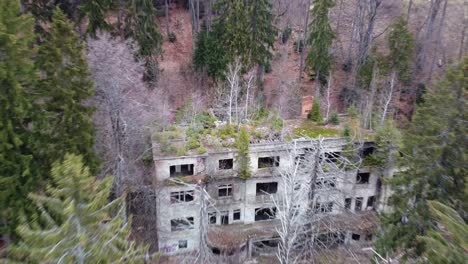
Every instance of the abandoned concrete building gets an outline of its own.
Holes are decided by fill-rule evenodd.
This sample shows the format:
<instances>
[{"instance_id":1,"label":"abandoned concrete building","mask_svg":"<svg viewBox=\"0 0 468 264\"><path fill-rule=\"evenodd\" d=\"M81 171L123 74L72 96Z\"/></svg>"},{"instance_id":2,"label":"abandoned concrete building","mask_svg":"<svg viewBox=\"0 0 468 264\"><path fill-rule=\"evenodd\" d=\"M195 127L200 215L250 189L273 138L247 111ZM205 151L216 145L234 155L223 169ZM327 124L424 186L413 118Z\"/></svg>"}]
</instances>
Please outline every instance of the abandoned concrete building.
<instances>
[{"instance_id":1,"label":"abandoned concrete building","mask_svg":"<svg viewBox=\"0 0 468 264\"><path fill-rule=\"evenodd\" d=\"M205 221L207 228L206 246L216 254L229 254L233 252L244 252L251 257L253 246L258 251L273 249L277 242L276 229L279 223L275 216L277 210L271 199L284 193L280 171L295 162L316 145L318 139L300 138L292 140L280 140L265 142L250 142L249 153L251 176L244 180L239 177L235 148L211 148L201 153L189 153L168 155L157 151L153 151L158 192L157 207L158 250L168 255L192 252L200 246L200 221ZM323 233L332 234L336 239L331 244L361 245L372 242L377 226L376 211L383 209L380 183L381 171L371 166L361 166L357 168L350 168L338 176L324 174L315 179L316 193L313 204L315 212L333 220L333 230L324 226ZM322 155L328 157L327 162L333 162L334 155L340 155L349 143L344 137L328 137L322 140ZM210 199L206 214L202 214L200 196L199 185L203 185ZM373 152L373 143L366 142L360 154L365 156ZM298 201L294 206L301 209L309 206L309 200ZM305 179L312 177L309 170L302 170L299 176ZM159 150L161 142L153 141L153 149ZM299 151L292 157L290 152L292 145Z\"/></svg>"}]
</instances>

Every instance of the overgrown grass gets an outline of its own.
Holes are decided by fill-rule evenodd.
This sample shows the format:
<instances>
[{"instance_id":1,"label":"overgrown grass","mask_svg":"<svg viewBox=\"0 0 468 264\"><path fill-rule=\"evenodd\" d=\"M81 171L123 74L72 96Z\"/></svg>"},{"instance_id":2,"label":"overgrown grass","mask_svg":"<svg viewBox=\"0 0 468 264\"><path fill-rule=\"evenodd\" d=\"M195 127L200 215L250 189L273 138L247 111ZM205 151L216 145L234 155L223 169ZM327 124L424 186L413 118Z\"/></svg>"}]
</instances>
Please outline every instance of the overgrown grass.
<instances>
[{"instance_id":1,"label":"overgrown grass","mask_svg":"<svg viewBox=\"0 0 468 264\"><path fill-rule=\"evenodd\" d=\"M341 132L339 129L323 127L324 126L319 126L314 122L307 120L299 127L294 129L293 132L295 137L305 137L316 138L320 136L325 137L335 137L340 136Z\"/></svg>"}]
</instances>

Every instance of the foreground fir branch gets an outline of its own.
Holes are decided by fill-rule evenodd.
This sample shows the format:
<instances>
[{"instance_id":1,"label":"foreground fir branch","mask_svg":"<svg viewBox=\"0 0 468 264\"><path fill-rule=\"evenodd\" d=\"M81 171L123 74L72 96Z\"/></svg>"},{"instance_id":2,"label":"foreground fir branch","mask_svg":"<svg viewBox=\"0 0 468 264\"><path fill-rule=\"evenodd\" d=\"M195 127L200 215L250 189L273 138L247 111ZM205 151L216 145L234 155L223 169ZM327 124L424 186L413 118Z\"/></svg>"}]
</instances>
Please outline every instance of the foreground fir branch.
<instances>
[{"instance_id":1,"label":"foreground fir branch","mask_svg":"<svg viewBox=\"0 0 468 264\"><path fill-rule=\"evenodd\" d=\"M129 239L131 223L126 216L123 196L113 201L108 201L111 185L111 178L109 177L97 182L84 165L81 157L67 154L62 164L55 163L52 170L52 183L48 185L44 194L31 194L30 198L41 212L34 223L23 223L17 229L20 239L19 243L11 247L9 251L9 262L44 263L140 263L149 258L146 248L137 245Z\"/></svg>"}]
</instances>

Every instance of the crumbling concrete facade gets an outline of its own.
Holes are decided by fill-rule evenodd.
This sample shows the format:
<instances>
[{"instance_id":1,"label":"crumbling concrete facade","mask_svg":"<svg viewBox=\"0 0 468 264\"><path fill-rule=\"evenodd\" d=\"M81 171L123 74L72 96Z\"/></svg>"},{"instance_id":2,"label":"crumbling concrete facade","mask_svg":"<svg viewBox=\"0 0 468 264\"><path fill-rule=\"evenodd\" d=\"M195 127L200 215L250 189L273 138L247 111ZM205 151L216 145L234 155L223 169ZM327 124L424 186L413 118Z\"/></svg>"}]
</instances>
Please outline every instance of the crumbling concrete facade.
<instances>
[{"instance_id":1,"label":"crumbling concrete facade","mask_svg":"<svg viewBox=\"0 0 468 264\"><path fill-rule=\"evenodd\" d=\"M230 246L234 245L239 250L250 256L252 243L267 241L275 237L275 226L278 222L274 218L275 210L272 206L271 197L284 193L279 170L295 162L288 151L291 147L291 142L273 142L262 144L250 144L249 150L251 177L245 180L240 179L237 172L236 150L210 151L202 155L180 156L172 156L154 155L156 182L158 187L157 212L158 239L159 251L168 255L191 252L198 248L200 239L199 225L201 219L199 193L192 187L198 184L203 184L214 202L204 219L208 225L208 246L216 253L229 251ZM317 191L315 198L314 204L320 203L319 212L338 219L335 222L342 235L342 243L349 244L371 241L376 225L375 211L379 203L380 183L381 171L371 167L363 167L358 169L351 168L338 177L334 177L332 187ZM348 142L342 138L330 138L323 140L325 154L342 152ZM295 147L304 151L314 146L314 140L295 140ZM297 201L297 207L306 208L310 204L308 200ZM188 184L177 184L172 180L181 180ZM301 177L311 177L309 172L305 171Z\"/></svg>"}]
</instances>

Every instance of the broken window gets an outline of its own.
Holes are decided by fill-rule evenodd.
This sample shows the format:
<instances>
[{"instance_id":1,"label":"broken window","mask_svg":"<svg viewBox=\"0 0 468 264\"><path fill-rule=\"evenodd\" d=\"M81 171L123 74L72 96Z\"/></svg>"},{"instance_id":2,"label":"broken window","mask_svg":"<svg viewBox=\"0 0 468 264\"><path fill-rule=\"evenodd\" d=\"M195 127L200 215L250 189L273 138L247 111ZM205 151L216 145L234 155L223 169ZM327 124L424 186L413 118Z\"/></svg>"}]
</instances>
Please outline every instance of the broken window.
<instances>
[{"instance_id":1,"label":"broken window","mask_svg":"<svg viewBox=\"0 0 468 264\"><path fill-rule=\"evenodd\" d=\"M170 166L170 177L184 176L193 175L194 173L194 164L183 164L179 165L176 165Z\"/></svg>"},{"instance_id":2,"label":"broken window","mask_svg":"<svg viewBox=\"0 0 468 264\"><path fill-rule=\"evenodd\" d=\"M233 221L240 220L241 218L241 213L240 209L237 209L233 211Z\"/></svg>"},{"instance_id":3,"label":"broken window","mask_svg":"<svg viewBox=\"0 0 468 264\"><path fill-rule=\"evenodd\" d=\"M256 208L255 211L255 221L260 221L274 219L277 211L276 207L272 207L274 208Z\"/></svg>"},{"instance_id":4,"label":"broken window","mask_svg":"<svg viewBox=\"0 0 468 264\"><path fill-rule=\"evenodd\" d=\"M361 236L358 234L353 233L352 236L352 240L359 241Z\"/></svg>"},{"instance_id":5,"label":"broken window","mask_svg":"<svg viewBox=\"0 0 468 264\"><path fill-rule=\"evenodd\" d=\"M178 243L178 248L180 249L184 249L188 247L188 245L187 240L179 240Z\"/></svg>"},{"instance_id":6,"label":"broken window","mask_svg":"<svg viewBox=\"0 0 468 264\"><path fill-rule=\"evenodd\" d=\"M367 206L365 207L367 207L370 208L368 207L373 208L374 206L375 200L375 196L369 196L367 202Z\"/></svg>"},{"instance_id":7,"label":"broken window","mask_svg":"<svg viewBox=\"0 0 468 264\"><path fill-rule=\"evenodd\" d=\"M353 210L357 211L361 211L362 209L363 197L357 197L355 201L355 209Z\"/></svg>"},{"instance_id":8,"label":"broken window","mask_svg":"<svg viewBox=\"0 0 468 264\"><path fill-rule=\"evenodd\" d=\"M222 170L228 170L233 168L233 159L220 159L219 162L219 169Z\"/></svg>"},{"instance_id":9,"label":"broken window","mask_svg":"<svg viewBox=\"0 0 468 264\"><path fill-rule=\"evenodd\" d=\"M331 248L335 248L340 245L344 244L345 238L345 234L341 232L336 232L338 233L326 233L320 234L314 238L317 245L321 248L329 249Z\"/></svg>"},{"instance_id":10,"label":"broken window","mask_svg":"<svg viewBox=\"0 0 468 264\"><path fill-rule=\"evenodd\" d=\"M369 182L370 177L370 173L368 172L358 172L356 179L356 183L359 184L368 184Z\"/></svg>"},{"instance_id":11,"label":"broken window","mask_svg":"<svg viewBox=\"0 0 468 264\"><path fill-rule=\"evenodd\" d=\"M216 224L217 217L216 216L216 212L209 212L208 215L208 223L211 224Z\"/></svg>"},{"instance_id":12,"label":"broken window","mask_svg":"<svg viewBox=\"0 0 468 264\"><path fill-rule=\"evenodd\" d=\"M261 168L278 167L279 166L280 158L279 156L275 156L271 157L262 157L258 158L258 166L259 170Z\"/></svg>"},{"instance_id":13,"label":"broken window","mask_svg":"<svg viewBox=\"0 0 468 264\"><path fill-rule=\"evenodd\" d=\"M316 202L314 209L315 213L325 213L332 212L333 208L333 202L329 202L325 203Z\"/></svg>"},{"instance_id":14,"label":"broken window","mask_svg":"<svg viewBox=\"0 0 468 264\"><path fill-rule=\"evenodd\" d=\"M218 197L231 197L232 195L232 184L223 184L225 185L220 185L218 188Z\"/></svg>"},{"instance_id":15,"label":"broken window","mask_svg":"<svg viewBox=\"0 0 468 264\"><path fill-rule=\"evenodd\" d=\"M194 191L192 190L188 191L172 192L171 191L170 196L171 203L178 203L185 202L189 202L194 200Z\"/></svg>"},{"instance_id":16,"label":"broken window","mask_svg":"<svg viewBox=\"0 0 468 264\"><path fill-rule=\"evenodd\" d=\"M375 147L373 143L365 143L363 147L361 149L359 153L359 154L361 158L365 158L371 155L375 152Z\"/></svg>"},{"instance_id":17,"label":"broken window","mask_svg":"<svg viewBox=\"0 0 468 264\"><path fill-rule=\"evenodd\" d=\"M346 198L344 204L345 209L350 210L351 208L352 198Z\"/></svg>"},{"instance_id":18,"label":"broken window","mask_svg":"<svg viewBox=\"0 0 468 264\"><path fill-rule=\"evenodd\" d=\"M186 218L172 219L171 222L171 231L177 231L182 230L193 229L194 227L194 217L188 217Z\"/></svg>"},{"instance_id":19,"label":"broken window","mask_svg":"<svg viewBox=\"0 0 468 264\"><path fill-rule=\"evenodd\" d=\"M276 182L268 182L266 183L257 183L256 186L256 195L259 196L259 195L272 194L276 193L278 188L278 183Z\"/></svg>"},{"instance_id":20,"label":"broken window","mask_svg":"<svg viewBox=\"0 0 468 264\"><path fill-rule=\"evenodd\" d=\"M221 225L228 225L229 223L229 211L223 211L219 214L221 214Z\"/></svg>"}]
</instances>

